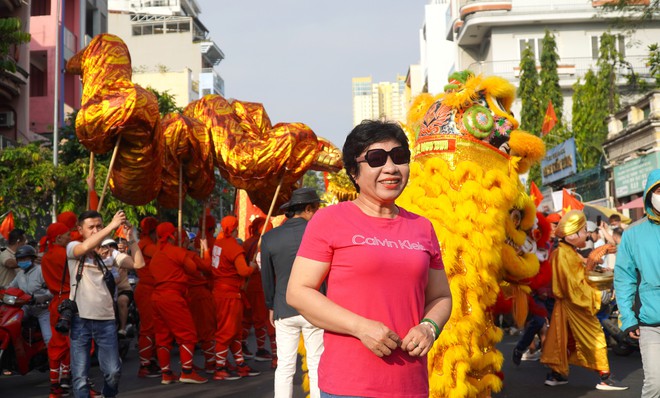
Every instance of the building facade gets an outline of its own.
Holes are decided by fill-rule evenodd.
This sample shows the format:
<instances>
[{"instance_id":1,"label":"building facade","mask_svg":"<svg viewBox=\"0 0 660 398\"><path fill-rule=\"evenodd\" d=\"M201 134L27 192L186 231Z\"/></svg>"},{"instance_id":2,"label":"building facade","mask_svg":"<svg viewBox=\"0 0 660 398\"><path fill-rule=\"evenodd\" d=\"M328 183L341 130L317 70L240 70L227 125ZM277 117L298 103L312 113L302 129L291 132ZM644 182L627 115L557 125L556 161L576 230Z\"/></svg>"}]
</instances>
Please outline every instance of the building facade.
<instances>
[{"instance_id":1,"label":"building facade","mask_svg":"<svg viewBox=\"0 0 660 398\"><path fill-rule=\"evenodd\" d=\"M603 14L600 7L604 1L561 0L511 0L497 1L453 0L449 11L453 20L446 33L447 38L454 41L458 47L456 70L469 69L476 73L501 76L518 85L520 72L519 67L523 50L529 45L535 54L538 64L542 42L546 29L555 35L559 59L558 71L564 99L563 113L566 126L571 124L573 86L591 67L595 72L599 52L600 38L605 31L615 35L617 49L625 58L628 67L621 69L616 83L624 92L626 83L625 73L632 71L642 76L648 76L650 70L647 65L648 45L657 42L660 35L660 20L656 20L639 28L631 34L611 26L615 15ZM518 100L513 107L514 114L519 114L520 103Z\"/></svg>"},{"instance_id":2,"label":"building facade","mask_svg":"<svg viewBox=\"0 0 660 398\"><path fill-rule=\"evenodd\" d=\"M55 125L62 126L67 116L74 110L80 108L82 86L79 76L64 72L64 66L70 58L89 43L94 36L107 31L107 3L103 0L36 0L31 2L30 32L32 37L30 45L29 82L29 108L30 130L51 139Z\"/></svg>"},{"instance_id":3,"label":"building facade","mask_svg":"<svg viewBox=\"0 0 660 398\"><path fill-rule=\"evenodd\" d=\"M151 1L127 0L109 0L109 32L121 37L127 45L131 54L133 70L133 81L145 87L149 86L161 92L167 91L174 96L177 106L182 107L207 94L217 94L224 95L224 81L215 68L224 58L224 54L217 44L209 38L209 32L200 19L201 9L195 0L173 0Z\"/></svg>"},{"instance_id":4,"label":"building facade","mask_svg":"<svg viewBox=\"0 0 660 398\"><path fill-rule=\"evenodd\" d=\"M353 124L354 126L359 124L363 120L387 120L405 122L408 101L410 97L405 93L409 92L406 87L407 76L397 75L396 82L385 82L373 83L372 77L357 77L352 79Z\"/></svg>"},{"instance_id":5,"label":"building facade","mask_svg":"<svg viewBox=\"0 0 660 398\"><path fill-rule=\"evenodd\" d=\"M645 187L646 179L650 171L660 168L660 90L656 90L649 93L611 117L608 122L608 137L603 147L607 162L606 168L611 171L611 178L608 183L616 206L625 205L642 196ZM637 218L642 216L643 210L637 206L627 211L635 212L632 217Z\"/></svg>"},{"instance_id":6,"label":"building facade","mask_svg":"<svg viewBox=\"0 0 660 398\"><path fill-rule=\"evenodd\" d=\"M0 149L18 142L29 140L29 117L28 113L29 105L29 42L24 44L11 46L7 55L16 65L16 72L5 70L0 70ZM0 2L0 18L17 18L21 24L21 31L29 33L30 19L30 7L25 5L20 0Z\"/></svg>"}]
</instances>

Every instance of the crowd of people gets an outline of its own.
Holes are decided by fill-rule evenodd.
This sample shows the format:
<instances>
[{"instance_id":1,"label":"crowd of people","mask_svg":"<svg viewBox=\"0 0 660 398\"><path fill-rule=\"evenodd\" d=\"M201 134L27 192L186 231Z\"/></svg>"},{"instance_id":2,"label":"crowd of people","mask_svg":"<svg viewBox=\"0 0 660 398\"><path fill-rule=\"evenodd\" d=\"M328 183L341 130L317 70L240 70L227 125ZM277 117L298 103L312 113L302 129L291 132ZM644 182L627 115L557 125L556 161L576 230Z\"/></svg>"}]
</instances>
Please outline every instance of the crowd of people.
<instances>
[{"instance_id":1,"label":"crowd of people","mask_svg":"<svg viewBox=\"0 0 660 398\"><path fill-rule=\"evenodd\" d=\"M202 218L198 235L194 237L167 222L146 216L135 229L119 210L106 226L99 212L90 209L78 215L65 211L49 226L37 249L27 243L25 232L16 228L9 234L7 248L0 253L0 286L19 288L34 297L24 312L38 319L48 349L50 398L66 396L71 388L75 397L117 396L121 374L119 341L126 338L129 309L133 302L139 313L139 378L160 378L160 383L206 383L209 379L225 381L260 375L246 360L268 361L275 370L274 397L292 397L299 341L303 336L311 397L373 396L384 397L427 397L429 393L427 355L451 314L452 300L438 240L430 221L394 204L407 184L411 154L404 131L397 124L367 120L350 132L343 149L345 169L358 194L355 200L321 208L322 201L312 188L298 188L281 208L288 219L276 229L264 218L253 219L246 242L238 240L238 219L230 214L218 222L210 215ZM551 241L540 250L542 270L530 286L536 311L530 311L525 329L513 352L512 363L540 359L550 370L544 384L552 387L568 383L569 364L590 368L598 374L598 390L620 390L628 388L612 377L607 355L608 340L599 322L603 309L617 303L624 332L639 341L645 375L643 397L660 397L660 370L652 365L659 353L660 262L657 250L660 239L660 169L650 174L645 194L646 220L624 230L617 215L599 224L587 220L583 212L577 210L541 216L551 229ZM597 289L589 280L589 274L613 272L614 288ZM88 372L94 354L104 379L102 391L96 390ZM179 345L180 375L172 365L172 344ZM257 351L249 351L246 338L254 327ZM196 365L193 360L195 351L200 350L205 362ZM136 273L138 281L135 289L128 281L129 273Z\"/></svg>"}]
</instances>

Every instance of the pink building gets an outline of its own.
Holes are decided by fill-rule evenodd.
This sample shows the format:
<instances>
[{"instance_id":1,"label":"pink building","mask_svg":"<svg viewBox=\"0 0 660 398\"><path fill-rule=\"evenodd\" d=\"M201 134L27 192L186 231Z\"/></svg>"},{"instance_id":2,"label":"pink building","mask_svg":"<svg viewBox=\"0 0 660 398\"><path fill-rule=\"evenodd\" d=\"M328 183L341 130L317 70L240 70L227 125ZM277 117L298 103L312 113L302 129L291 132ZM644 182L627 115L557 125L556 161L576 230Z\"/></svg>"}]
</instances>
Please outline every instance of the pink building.
<instances>
[{"instance_id":1,"label":"pink building","mask_svg":"<svg viewBox=\"0 0 660 398\"><path fill-rule=\"evenodd\" d=\"M63 72L66 61L87 44L97 34L107 31L107 3L102 0L43 0L41 1L32 1L31 9L30 30L32 37L30 45L29 86L30 131L52 137L53 132L54 106L56 99L60 105L58 109L58 125L62 126L65 119L70 112L80 107L81 88L80 77ZM57 93L55 86L56 69L60 71ZM55 51L59 35L58 53ZM58 5L61 11L58 16ZM58 61L59 67L55 66Z\"/></svg>"}]
</instances>

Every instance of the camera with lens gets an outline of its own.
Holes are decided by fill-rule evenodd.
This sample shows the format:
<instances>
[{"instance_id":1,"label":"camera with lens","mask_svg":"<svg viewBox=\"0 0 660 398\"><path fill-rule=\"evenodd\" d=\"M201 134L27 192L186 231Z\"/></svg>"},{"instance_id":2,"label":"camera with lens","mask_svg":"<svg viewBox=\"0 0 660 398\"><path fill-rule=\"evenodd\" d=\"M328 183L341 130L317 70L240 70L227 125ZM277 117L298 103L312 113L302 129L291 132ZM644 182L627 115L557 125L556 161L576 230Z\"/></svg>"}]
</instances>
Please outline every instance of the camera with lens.
<instances>
[{"instance_id":1,"label":"camera with lens","mask_svg":"<svg viewBox=\"0 0 660 398\"><path fill-rule=\"evenodd\" d=\"M57 321L55 326L55 330L61 333L68 333L70 329L71 325L71 321L74 315L78 313L78 310L76 302L69 299L65 299L60 303L58 307L58 311L60 315Z\"/></svg>"},{"instance_id":2,"label":"camera with lens","mask_svg":"<svg viewBox=\"0 0 660 398\"><path fill-rule=\"evenodd\" d=\"M109 270L104 272L103 276L103 280L108 290L112 296L114 296L116 292L116 283L113 275L111 271L110 272Z\"/></svg>"}]
</instances>

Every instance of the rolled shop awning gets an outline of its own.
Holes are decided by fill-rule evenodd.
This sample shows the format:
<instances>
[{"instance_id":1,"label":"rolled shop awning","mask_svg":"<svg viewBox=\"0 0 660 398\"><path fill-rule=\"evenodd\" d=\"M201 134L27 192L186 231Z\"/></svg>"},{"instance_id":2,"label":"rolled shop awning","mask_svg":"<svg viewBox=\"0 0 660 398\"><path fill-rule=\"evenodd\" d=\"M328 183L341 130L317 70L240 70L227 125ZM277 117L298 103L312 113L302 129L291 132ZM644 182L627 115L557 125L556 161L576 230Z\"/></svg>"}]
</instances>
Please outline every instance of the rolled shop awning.
<instances>
[{"instance_id":1,"label":"rolled shop awning","mask_svg":"<svg viewBox=\"0 0 660 398\"><path fill-rule=\"evenodd\" d=\"M626 209L643 208L644 206L644 198L643 196L617 207L618 210Z\"/></svg>"}]
</instances>

